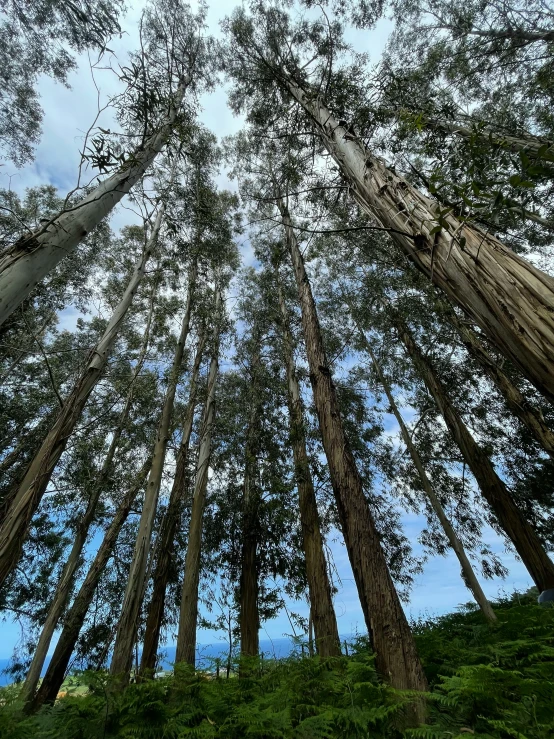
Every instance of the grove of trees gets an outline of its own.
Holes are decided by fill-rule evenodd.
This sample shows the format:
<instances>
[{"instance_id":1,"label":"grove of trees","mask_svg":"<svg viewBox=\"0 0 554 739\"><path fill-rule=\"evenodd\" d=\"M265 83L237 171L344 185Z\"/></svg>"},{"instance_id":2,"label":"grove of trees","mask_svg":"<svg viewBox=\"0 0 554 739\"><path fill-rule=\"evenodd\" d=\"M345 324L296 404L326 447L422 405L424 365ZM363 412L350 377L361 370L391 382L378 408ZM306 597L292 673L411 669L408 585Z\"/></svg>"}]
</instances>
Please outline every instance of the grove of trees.
<instances>
[{"instance_id":1,"label":"grove of trees","mask_svg":"<svg viewBox=\"0 0 554 739\"><path fill-rule=\"evenodd\" d=\"M293 734L249 717L251 736L421 736L546 737L554 725L539 717L548 681L536 674L534 721L523 727L502 715L481 730L466 718L449 733L433 733L428 696L437 680L422 630L406 614L412 586L433 557L456 556L475 632L504 634L505 611L485 596L484 581L509 576L508 559L518 558L543 608L554 602L554 188L554 9L548 0L455 3L451 0L252 0L222 13L218 29L207 25L207 7L180 0L147 0L127 58L117 58L109 44L125 33L125 6L118 0L3 0L0 19L0 146L4 173L32 163L41 134L40 75L67 85L79 63L105 68L115 75L117 90L106 105L110 128L95 119L84 136L76 187L63 193L48 181L18 193L6 177L0 196L0 606L3 620L20 622L22 636L9 667L17 715L13 736L53 707L69 676L83 669L93 694L101 674L109 722L122 695L154 685L166 644L176 644L175 679L199 680L198 628L222 631L226 644L223 672L247 704L254 684L267 685L258 636L263 625L283 611L311 663L333 669L349 656L338 624L335 599L339 585L332 552L343 549L352 572L376 686L404 698L386 733L372 734L367 727L392 715L390 705L343 725L312 723L300 707ZM204 96L224 91L242 130L224 139L201 122ZM147 736L247 736L203 713ZM385 17L393 29L378 60L362 42ZM551 660L554 638L538 615L531 639L546 639ZM193 695L175 682L162 699L185 702ZM416 542L404 530L407 516L417 516L422 529ZM127 224L116 230L113 217L126 204ZM305 602L308 618L289 610L293 602ZM491 547L491 529L508 557ZM68 312L78 315L75 328L65 328ZM97 735L67 728L67 737Z\"/></svg>"}]
</instances>

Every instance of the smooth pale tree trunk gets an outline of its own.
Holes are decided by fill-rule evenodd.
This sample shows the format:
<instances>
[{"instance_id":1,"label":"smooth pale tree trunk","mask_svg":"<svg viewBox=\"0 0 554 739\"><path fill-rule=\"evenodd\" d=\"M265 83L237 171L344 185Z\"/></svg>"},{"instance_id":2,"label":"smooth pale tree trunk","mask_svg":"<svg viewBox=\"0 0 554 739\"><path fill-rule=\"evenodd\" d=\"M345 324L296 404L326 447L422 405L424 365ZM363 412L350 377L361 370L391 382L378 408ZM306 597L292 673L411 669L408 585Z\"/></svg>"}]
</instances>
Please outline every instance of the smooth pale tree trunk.
<instances>
[{"instance_id":1,"label":"smooth pale tree trunk","mask_svg":"<svg viewBox=\"0 0 554 739\"><path fill-rule=\"evenodd\" d=\"M63 258L71 253L79 244L113 209L119 202L143 176L165 144L174 126L190 78L181 82L170 106L168 113L157 132L148 138L144 144L131 155L118 171L102 182L79 203L67 209L38 231L19 240L0 255L0 326L34 288Z\"/></svg>"},{"instance_id":2,"label":"smooth pale tree trunk","mask_svg":"<svg viewBox=\"0 0 554 739\"><path fill-rule=\"evenodd\" d=\"M256 481L257 447L257 426L260 416L259 390L260 340L259 335L256 339L256 347L251 364L252 381L251 392L251 404L246 441L243 492L243 512L241 557L239 621L240 635L240 657L253 658L259 654L259 633L260 621L258 607L258 596L259 590L257 554L259 530L258 516L259 496ZM250 672L243 663L240 668L240 675L245 676Z\"/></svg>"},{"instance_id":3,"label":"smooth pale tree trunk","mask_svg":"<svg viewBox=\"0 0 554 739\"><path fill-rule=\"evenodd\" d=\"M500 526L510 540L539 590L543 591L554 588L554 564L546 552L540 539L514 501L505 485L496 472L492 463L484 451L474 439L464 422L459 411L452 403L444 386L438 376L428 357L424 356L407 326L400 318L396 316L395 321L402 342L439 409L452 436L460 449L464 459L475 478L483 495L493 512Z\"/></svg>"},{"instance_id":4,"label":"smooth pale tree trunk","mask_svg":"<svg viewBox=\"0 0 554 739\"><path fill-rule=\"evenodd\" d=\"M155 669L160 634L164 612L166 591L171 569L176 533L188 484L187 468L190 442L196 406L198 376L205 346L204 333L199 339L190 382L189 399L185 413L181 440L177 456L175 473L167 510L162 521L157 549L158 554L154 571L152 593L146 623L141 657L140 672L143 675Z\"/></svg>"},{"instance_id":5,"label":"smooth pale tree trunk","mask_svg":"<svg viewBox=\"0 0 554 739\"><path fill-rule=\"evenodd\" d=\"M105 534L101 544L73 603L65 616L63 628L44 677L35 696L27 706L29 711L36 711L45 703L53 703L65 678L67 669L79 635L103 572L112 554L121 529L127 519L136 498L146 481L152 461L150 457L144 464L134 483L124 496Z\"/></svg>"},{"instance_id":6,"label":"smooth pale tree trunk","mask_svg":"<svg viewBox=\"0 0 554 739\"><path fill-rule=\"evenodd\" d=\"M306 446L302 402L293 354L293 344L287 308L285 303L278 270L276 270L278 293L284 349L284 358L287 378L290 427L290 435L293 451L295 474L299 498L299 505L310 607L310 624L315 632L315 643L318 654L322 657L340 656L340 641L322 539L317 504Z\"/></svg>"},{"instance_id":7,"label":"smooth pale tree trunk","mask_svg":"<svg viewBox=\"0 0 554 739\"><path fill-rule=\"evenodd\" d=\"M217 288L215 301L214 316L213 349L208 376L206 400L201 425L201 433L188 537L184 576L181 597L179 623L176 650L176 663L184 662L195 667L196 637L198 614L198 596L200 576L200 563L204 509L205 509L209 462L210 462L212 429L215 411L215 394L218 366L219 340L221 301L221 292Z\"/></svg>"},{"instance_id":8,"label":"smooth pale tree trunk","mask_svg":"<svg viewBox=\"0 0 554 739\"><path fill-rule=\"evenodd\" d=\"M335 388L325 352L315 303L301 253L293 230L288 209L282 198L278 196L278 204L284 224L287 245L290 253L297 286L302 315L302 322L314 399L342 531L353 572L365 620L376 656L376 666L380 674L396 688L423 692L428 687L412 635L390 574L377 530L364 493L361 479L343 426ZM414 706L415 718L422 718L422 706Z\"/></svg>"},{"instance_id":9,"label":"smooth pale tree trunk","mask_svg":"<svg viewBox=\"0 0 554 739\"><path fill-rule=\"evenodd\" d=\"M191 267L186 307L177 344L163 406L155 444L152 465L146 489L146 493L121 614L118 626L110 668L110 673L121 678L121 687L127 683L132 664L133 654L138 628L138 622L146 584L148 557L151 545L152 529L157 506L176 391L183 360L184 349L190 326L197 273L197 263L196 258Z\"/></svg>"},{"instance_id":10,"label":"smooth pale tree trunk","mask_svg":"<svg viewBox=\"0 0 554 739\"><path fill-rule=\"evenodd\" d=\"M115 310L101 339L91 353L87 366L74 386L53 426L45 438L39 450L30 464L0 528L0 586L6 578L18 562L24 539L33 515L39 505L58 460L65 449L68 441L78 422L89 397L104 371L108 357L145 273L146 267L156 243L164 208L162 203L150 236L146 244L139 262L133 273L122 298Z\"/></svg>"},{"instance_id":11,"label":"smooth pale tree trunk","mask_svg":"<svg viewBox=\"0 0 554 739\"><path fill-rule=\"evenodd\" d=\"M290 77L286 84L290 93L312 118L323 143L350 185L352 194L362 209L381 224L391 235L411 262L471 317L503 354L514 362L539 391L554 400L554 278L536 268L493 236L473 225L461 223L452 213L443 216L449 227L436 233L438 204L424 195L373 155L356 135L334 117L313 90L305 93Z\"/></svg>"},{"instance_id":12,"label":"smooth pale tree trunk","mask_svg":"<svg viewBox=\"0 0 554 739\"><path fill-rule=\"evenodd\" d=\"M413 442L393 395L391 387L364 333L359 328L360 336L387 397L392 411L399 425L404 442L419 476L423 488L454 552L458 559L465 584L471 592L486 620L492 623L497 621L496 616L482 589L463 546L447 516L427 474L418 451Z\"/></svg>"},{"instance_id":13,"label":"smooth pale tree trunk","mask_svg":"<svg viewBox=\"0 0 554 739\"><path fill-rule=\"evenodd\" d=\"M28 702L35 693L52 638L65 608L73 586L75 575L79 566L83 549L88 536L90 527L93 522L99 500L111 471L114 458L124 429L131 411L135 382L143 366L147 351L154 306L154 290L152 292L144 339L124 406L101 469L97 478L95 479L85 512L78 523L71 550L54 593L20 696L23 701Z\"/></svg>"},{"instance_id":14,"label":"smooth pale tree trunk","mask_svg":"<svg viewBox=\"0 0 554 739\"><path fill-rule=\"evenodd\" d=\"M554 458L554 434L545 422L542 414L539 409L533 407L490 355L474 331L462 321L461 321L452 308L447 307L445 315L447 320L455 327L469 354L477 361L505 399L506 403L515 416L521 421L536 440L549 455Z\"/></svg>"}]
</instances>

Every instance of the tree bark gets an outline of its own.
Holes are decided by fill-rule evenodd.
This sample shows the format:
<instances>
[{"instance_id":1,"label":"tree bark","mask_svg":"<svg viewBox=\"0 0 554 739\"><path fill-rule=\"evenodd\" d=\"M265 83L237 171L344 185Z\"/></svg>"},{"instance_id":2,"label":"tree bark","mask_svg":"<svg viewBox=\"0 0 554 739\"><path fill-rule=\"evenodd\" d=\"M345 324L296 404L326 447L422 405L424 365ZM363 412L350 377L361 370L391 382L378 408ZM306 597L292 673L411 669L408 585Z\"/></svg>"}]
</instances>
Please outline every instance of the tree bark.
<instances>
[{"instance_id":1,"label":"tree bark","mask_svg":"<svg viewBox=\"0 0 554 739\"><path fill-rule=\"evenodd\" d=\"M302 314L302 322L310 371L310 378L325 452L327 459L340 522L367 627L376 656L376 666L380 674L396 688L425 692L427 684L408 623L402 608L387 565L373 518L363 491L362 482L342 424L336 391L326 357L315 303L301 253L296 240L287 206L280 196L278 206L283 220L287 244L291 256Z\"/></svg>"},{"instance_id":2,"label":"tree bark","mask_svg":"<svg viewBox=\"0 0 554 739\"><path fill-rule=\"evenodd\" d=\"M138 475L135 482L125 495L118 508L84 580L64 620L64 626L43 680L35 696L26 706L29 711L36 711L45 703L53 703L63 682L78 637L102 574L113 552L118 536L130 512L131 508L147 477L152 460L149 456Z\"/></svg>"},{"instance_id":3,"label":"tree bark","mask_svg":"<svg viewBox=\"0 0 554 739\"><path fill-rule=\"evenodd\" d=\"M484 370L504 398L510 409L547 453L554 458L554 433L547 425L540 410L532 406L490 355L475 332L460 319L451 307L446 306L446 318L457 331L468 352Z\"/></svg>"},{"instance_id":4,"label":"tree bark","mask_svg":"<svg viewBox=\"0 0 554 739\"><path fill-rule=\"evenodd\" d=\"M94 483L84 515L79 521L72 547L51 602L20 696L24 702L29 701L35 693L40 676L54 632L60 620L70 594L86 540L96 512L98 502L104 489L104 485L109 476L120 439L131 410L135 382L143 366L147 351L154 306L154 289L151 296L145 335L124 406L101 469Z\"/></svg>"},{"instance_id":5,"label":"tree bark","mask_svg":"<svg viewBox=\"0 0 554 739\"><path fill-rule=\"evenodd\" d=\"M257 552L259 531L258 513L259 495L255 479L257 456L257 423L260 417L258 369L260 362L260 339L256 336L256 346L251 364L252 377L251 406L246 441L243 492L243 509L241 557L239 626L241 638L240 651L242 657L256 657L259 652L259 631L260 623L258 607L258 598L259 590ZM241 665L240 675L248 675L248 669Z\"/></svg>"},{"instance_id":6,"label":"tree bark","mask_svg":"<svg viewBox=\"0 0 554 739\"><path fill-rule=\"evenodd\" d=\"M473 225L464 224L451 213L443 217L449 227L433 233L438 224L437 204L389 169L367 149L357 135L336 119L312 91L308 94L289 77L285 84L290 93L312 118L325 146L352 187L352 192L360 207L379 222L391 235L411 262L471 317L503 354L512 360L535 386L550 399L554 399L554 280L509 249L493 236Z\"/></svg>"},{"instance_id":7,"label":"tree bark","mask_svg":"<svg viewBox=\"0 0 554 739\"><path fill-rule=\"evenodd\" d=\"M197 380L205 344L203 333L199 340L190 382L189 399L184 419L182 436L176 462L176 469L167 509L161 525L158 546L158 555L153 577L153 590L147 617L141 658L140 673L143 675L155 669L160 635L164 611L166 591L170 573L175 536L188 484L187 468L190 438L191 436L197 399Z\"/></svg>"},{"instance_id":8,"label":"tree bark","mask_svg":"<svg viewBox=\"0 0 554 739\"><path fill-rule=\"evenodd\" d=\"M183 98L190 79L182 81L173 99L168 113L158 131L130 156L118 171L99 184L91 193L73 207L65 210L40 230L19 240L0 255L0 326L42 279L67 255L71 253L88 234L108 215L122 198L143 176L165 144L173 128Z\"/></svg>"},{"instance_id":9,"label":"tree bark","mask_svg":"<svg viewBox=\"0 0 554 739\"><path fill-rule=\"evenodd\" d=\"M496 615L484 593L463 546L447 516L427 474L421 459L403 419L392 393L391 387L364 333L359 329L360 336L367 351L389 402L392 411L399 425L404 442L420 478L421 484L444 531L451 547L457 556L461 569L464 582L472 594L487 621L493 623L497 621Z\"/></svg>"},{"instance_id":10,"label":"tree bark","mask_svg":"<svg viewBox=\"0 0 554 739\"><path fill-rule=\"evenodd\" d=\"M540 539L514 501L504 483L497 474L493 465L481 447L477 444L463 420L460 413L450 400L447 392L430 361L422 353L406 324L397 316L395 320L402 341L439 409L451 434L459 448L481 491L492 510L500 526L513 544L517 552L539 590L543 591L554 587L554 564L546 552Z\"/></svg>"},{"instance_id":11,"label":"tree bark","mask_svg":"<svg viewBox=\"0 0 554 739\"><path fill-rule=\"evenodd\" d=\"M32 516L38 507L50 480L54 469L66 445L80 418L88 398L102 375L110 352L144 275L148 261L155 246L165 207L162 203L150 236L145 246L139 263L135 269L123 296L115 310L102 337L91 353L87 366L75 384L53 426L30 464L0 528L0 586L17 563Z\"/></svg>"},{"instance_id":12,"label":"tree bark","mask_svg":"<svg viewBox=\"0 0 554 739\"><path fill-rule=\"evenodd\" d=\"M284 350L284 358L287 378L290 427L290 434L293 451L295 475L298 490L300 515L310 606L310 622L315 632L315 643L318 654L322 657L340 656L340 641L322 539L316 497L306 447L302 403L293 355L293 341L290 329L289 320L278 271L276 271Z\"/></svg>"},{"instance_id":13,"label":"tree bark","mask_svg":"<svg viewBox=\"0 0 554 739\"><path fill-rule=\"evenodd\" d=\"M201 426L201 436L188 537L184 577L181 598L179 623L176 652L176 663L184 662L195 667L196 639L198 612L198 595L200 576L200 562L202 538L203 516L205 507L211 446L212 429L215 410L215 392L218 367L219 340L221 301L221 293L218 287L216 291L214 314L213 349L208 376L206 401Z\"/></svg>"},{"instance_id":14,"label":"tree bark","mask_svg":"<svg viewBox=\"0 0 554 739\"><path fill-rule=\"evenodd\" d=\"M121 687L128 681L133 655L133 650L138 629L138 621L146 584L146 577L152 530L160 489L170 425L177 385L182 364L185 345L189 331L197 273L196 257L190 272L187 302L167 388L155 445L152 465L148 481L132 562L116 636L110 670L110 674L121 677Z\"/></svg>"}]
</instances>

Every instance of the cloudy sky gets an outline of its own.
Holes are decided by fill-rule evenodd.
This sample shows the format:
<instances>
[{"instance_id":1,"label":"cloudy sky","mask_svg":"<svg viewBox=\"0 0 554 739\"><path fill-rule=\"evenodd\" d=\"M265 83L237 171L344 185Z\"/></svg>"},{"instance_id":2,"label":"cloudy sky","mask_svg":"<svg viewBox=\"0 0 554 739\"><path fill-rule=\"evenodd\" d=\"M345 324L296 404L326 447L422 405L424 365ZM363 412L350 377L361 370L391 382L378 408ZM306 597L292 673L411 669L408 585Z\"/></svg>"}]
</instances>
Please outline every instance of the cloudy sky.
<instances>
[{"instance_id":1,"label":"cloudy sky","mask_svg":"<svg viewBox=\"0 0 554 739\"><path fill-rule=\"evenodd\" d=\"M8 163L0 169L0 186L12 188L21 193L28 187L43 184L53 184L63 195L75 186L84 135L97 113L98 95L91 73L87 56L80 59L79 68L70 77L71 89L67 89L48 78L41 78L39 86L44 110L43 135L33 163L19 170ZM422 614L437 615L451 610L471 598L461 581L456 557L452 556L432 558L427 564L424 573L417 577L407 609L410 616ZM346 636L364 629L363 619L345 549L339 542L332 542L331 547L341 583L335 602L340 633ZM502 554L502 560L511 572L505 581L494 580L482 583L486 594L492 598L502 591L525 590L532 584L525 570L512 553L504 551L504 543L488 528L483 538L495 552ZM202 98L201 121L219 137L238 132L242 122L232 114L226 104L225 89L219 89ZM352 31L347 38L358 51L368 52L374 62L378 59L391 28L390 21L382 20L374 31ZM125 63L126 52L135 48L137 37L137 22L144 4L143 0L128 0L130 8L122 24L126 34L110 44L121 64ZM9 657L20 635L19 626L14 623L0 624L0 659ZM236 0L218 0L208 13L209 30L216 35L219 31L219 21L237 5ZM100 106L117 89L117 81L111 72L96 72L96 84L100 90ZM265 625L260 637L277 638L290 633L290 627L285 613ZM424 522L416 515L405 515L404 522L406 534L413 543L416 555L421 551L417 541ZM112 226L116 229L134 220L134 216L122 203L112 220ZM63 318L65 327L71 327L76 317L75 311L68 310ZM199 636L199 643L208 643L216 638L213 633L203 632ZM397 430L395 420L389 417L387 431L395 436ZM292 609L307 616L307 607L303 604L291 604ZM233 187L222 170L219 177L219 185ZM247 244L242 257L247 261L251 260ZM109 126L109 117L100 118L99 125Z\"/></svg>"}]
</instances>

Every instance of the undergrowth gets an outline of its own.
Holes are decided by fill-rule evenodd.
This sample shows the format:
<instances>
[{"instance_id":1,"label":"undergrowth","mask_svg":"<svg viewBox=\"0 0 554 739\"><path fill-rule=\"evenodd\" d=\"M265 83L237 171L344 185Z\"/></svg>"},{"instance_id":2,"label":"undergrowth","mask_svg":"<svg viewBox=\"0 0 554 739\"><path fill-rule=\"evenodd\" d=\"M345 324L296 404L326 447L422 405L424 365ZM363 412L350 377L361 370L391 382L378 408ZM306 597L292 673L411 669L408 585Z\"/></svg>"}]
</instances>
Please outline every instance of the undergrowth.
<instances>
[{"instance_id":1,"label":"undergrowth","mask_svg":"<svg viewBox=\"0 0 554 739\"><path fill-rule=\"evenodd\" d=\"M173 676L129 686L122 694L111 691L108 677L101 673L84 673L81 678L91 687L87 696L68 696L32 717L25 717L15 687L0 689L0 738L5 739L108 739L112 737L135 737L143 739L171 739L185 737L232 739L247 737L262 739L363 738L448 739L552 739L554 735L554 609L539 607L533 599L519 596L496 603L497 626L487 626L478 612L469 609L437 619L412 624L429 682L427 725L402 731L402 716L412 697L392 689L378 681L372 655L361 639L350 656L328 660L296 656L262 665L251 665L247 676L240 679L209 679L204 675L179 666Z\"/></svg>"}]
</instances>

